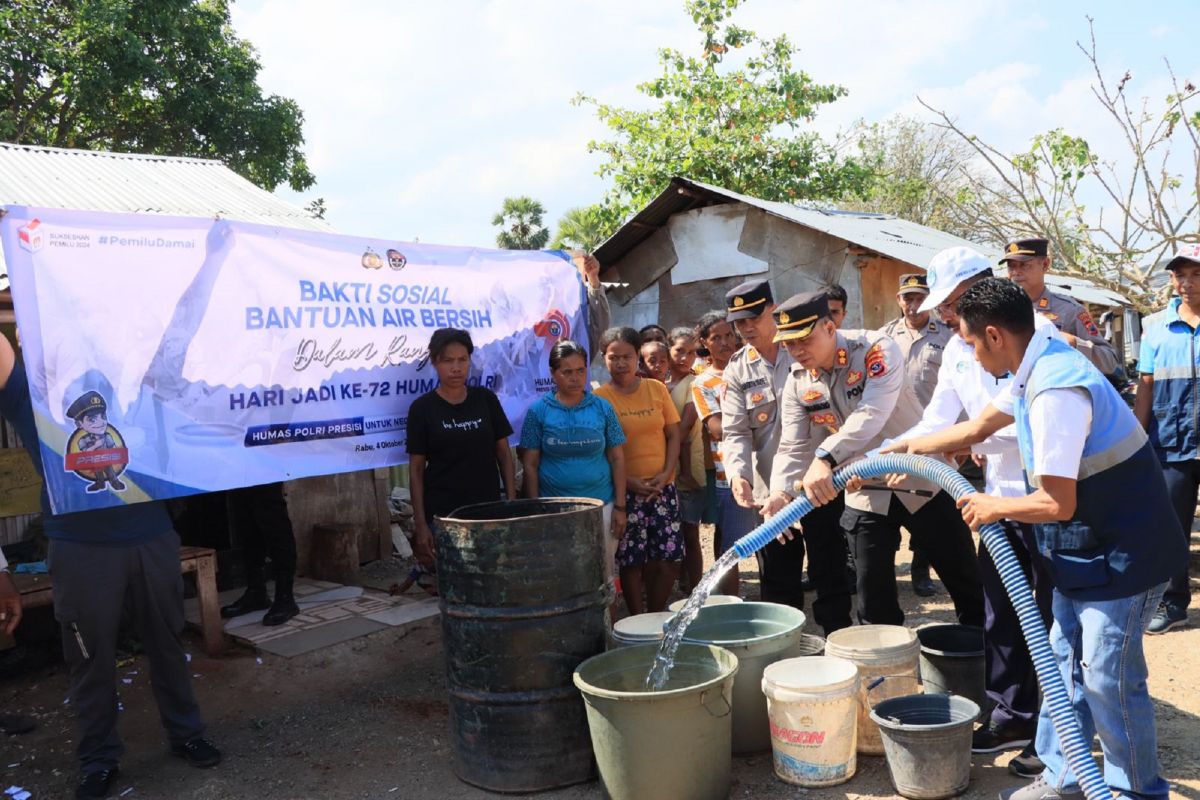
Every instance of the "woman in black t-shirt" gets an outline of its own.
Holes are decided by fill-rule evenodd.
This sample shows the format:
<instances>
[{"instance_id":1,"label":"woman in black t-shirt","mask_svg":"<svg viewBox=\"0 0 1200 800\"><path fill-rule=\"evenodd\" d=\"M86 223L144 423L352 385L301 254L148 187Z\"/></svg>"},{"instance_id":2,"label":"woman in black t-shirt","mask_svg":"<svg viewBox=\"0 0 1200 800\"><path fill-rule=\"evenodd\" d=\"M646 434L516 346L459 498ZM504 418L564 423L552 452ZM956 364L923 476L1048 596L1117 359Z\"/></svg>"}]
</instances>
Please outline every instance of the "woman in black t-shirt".
<instances>
[{"instance_id":1,"label":"woman in black t-shirt","mask_svg":"<svg viewBox=\"0 0 1200 800\"><path fill-rule=\"evenodd\" d=\"M515 467L507 438L514 432L497 397L489 388L467 386L473 342L465 330L445 328L434 331L429 344L430 361L438 375L439 387L416 399L411 405L407 423L407 451L409 455L411 490L415 522L414 553L421 564L432 565L433 559L432 520L464 505L516 498Z\"/></svg>"}]
</instances>

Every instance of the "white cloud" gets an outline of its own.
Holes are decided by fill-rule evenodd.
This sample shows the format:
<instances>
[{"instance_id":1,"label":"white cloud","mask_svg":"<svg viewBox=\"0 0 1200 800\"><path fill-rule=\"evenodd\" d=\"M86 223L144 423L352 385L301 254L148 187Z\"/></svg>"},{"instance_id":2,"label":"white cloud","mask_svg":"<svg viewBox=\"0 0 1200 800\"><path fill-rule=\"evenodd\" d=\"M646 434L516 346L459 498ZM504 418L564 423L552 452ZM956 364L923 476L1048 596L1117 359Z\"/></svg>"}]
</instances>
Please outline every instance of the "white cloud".
<instances>
[{"instance_id":1,"label":"white cloud","mask_svg":"<svg viewBox=\"0 0 1200 800\"><path fill-rule=\"evenodd\" d=\"M297 199L325 196L331 223L345 232L487 246L495 237L489 220L505 195L530 194L545 203L551 223L568 207L598 201L605 187L593 174L600 160L586 152L586 141L605 134L590 108L568 105L578 90L619 105L645 104L634 85L658 74L657 49L668 45L690 52L699 42L680 0L486 0L425 4L362 0L334 8L317 0L242 0L232 6L235 29L259 48L263 67L260 79L267 90L295 98L305 111L306 152L320 183ZM1055 127L1097 127L1080 59L1059 57L1080 31L1062 32L1055 7L1040 8L1022 0L984 0L968 3L921 0L892 3L749 0L736 15L737 23L767 35L785 31L801 51L795 63L819 82L845 84L851 94L819 112L815 129L829 136L860 118L877 121L897 112L924 113L914 101L917 94L1005 148L1023 146L1035 132ZM1142 10L1123 11L1143 32L1155 22ZM1119 50L1138 47L1145 35L1118 38ZM1005 47L1011 40L1029 44L1020 48Z\"/></svg>"}]
</instances>

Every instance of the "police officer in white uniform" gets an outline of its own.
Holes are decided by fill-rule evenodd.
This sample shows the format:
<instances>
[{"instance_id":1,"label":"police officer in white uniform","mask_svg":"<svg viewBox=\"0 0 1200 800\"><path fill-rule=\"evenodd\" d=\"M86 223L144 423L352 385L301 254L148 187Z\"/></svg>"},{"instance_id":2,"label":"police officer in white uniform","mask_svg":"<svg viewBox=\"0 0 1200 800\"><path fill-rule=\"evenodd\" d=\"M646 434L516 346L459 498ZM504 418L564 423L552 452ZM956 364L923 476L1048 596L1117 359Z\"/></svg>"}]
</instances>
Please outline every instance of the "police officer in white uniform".
<instances>
[{"instance_id":1,"label":"police officer in white uniform","mask_svg":"<svg viewBox=\"0 0 1200 800\"><path fill-rule=\"evenodd\" d=\"M929 293L926 276L918 273L900 275L897 300L902 315L886 325L881 331L899 344L904 359L906 376L913 389L922 408L927 406L934 392L945 346L955 332L922 307ZM911 582L915 595L926 597L936 594L936 587L930 577L928 560L918 547L914 549L910 540L912 552Z\"/></svg>"},{"instance_id":2,"label":"police officer in white uniform","mask_svg":"<svg viewBox=\"0 0 1200 800\"><path fill-rule=\"evenodd\" d=\"M1118 355L1113 345L1106 340L1085 307L1072 298L1047 290L1044 279L1051 265L1047 239L1031 238L1009 242L999 263L1007 265L1008 277L1024 289L1033 303L1035 312L1052 321L1068 344L1082 353L1105 375L1113 374L1120 365Z\"/></svg>"},{"instance_id":3,"label":"police officer in white uniform","mask_svg":"<svg viewBox=\"0 0 1200 800\"><path fill-rule=\"evenodd\" d=\"M746 343L732 357L723 373L726 385L721 404L723 431L721 455L734 499L741 506L758 510L767 498L772 462L779 440L778 397L786 380L791 363L790 356L774 342L775 326L771 313L776 306L767 280L757 279L739 284L726 294L728 320ZM759 552L761 600L803 608L802 574L805 548L773 542Z\"/></svg>"},{"instance_id":4,"label":"police officer in white uniform","mask_svg":"<svg viewBox=\"0 0 1200 800\"><path fill-rule=\"evenodd\" d=\"M779 307L776 317L785 346L795 362L782 397L782 432L770 481L771 495L763 511L770 516L796 497L797 484L818 508L835 500L838 495L832 483L832 470L916 424L921 411L905 377L899 347L881 332L836 330L824 292L798 294ZM894 558L900 542L900 525L904 525L925 549L954 601L960 623L978 625L983 622L983 601L972 538L949 496L930 483L913 480L912 487L899 494L877 485L846 494L842 526L849 537L857 574L858 616L861 623L901 625L905 619L897 599Z\"/></svg>"}]
</instances>

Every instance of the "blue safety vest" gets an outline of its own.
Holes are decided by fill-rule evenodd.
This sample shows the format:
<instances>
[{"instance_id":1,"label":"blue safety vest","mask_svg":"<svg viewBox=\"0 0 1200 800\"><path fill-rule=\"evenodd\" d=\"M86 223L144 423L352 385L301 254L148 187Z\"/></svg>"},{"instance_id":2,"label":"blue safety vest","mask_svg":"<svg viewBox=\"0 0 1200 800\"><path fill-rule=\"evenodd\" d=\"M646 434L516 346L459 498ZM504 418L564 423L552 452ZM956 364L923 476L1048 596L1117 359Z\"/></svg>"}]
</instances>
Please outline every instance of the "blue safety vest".
<instances>
[{"instance_id":1,"label":"blue safety vest","mask_svg":"<svg viewBox=\"0 0 1200 800\"><path fill-rule=\"evenodd\" d=\"M1035 525L1040 555L1048 560L1057 590L1077 600L1106 600L1132 596L1165 582L1187 562L1186 540L1172 509L1159 462L1141 426L1107 379L1081 354L1061 340L1053 340L1037 360L1030 373L1023 397L1018 398L1014 410L1019 445L1028 485L1033 489L1040 483L1032 472L1033 446L1028 407L1040 392L1052 389L1081 388L1089 393L1094 414L1082 455L1078 474L1076 512L1069 521Z\"/></svg>"},{"instance_id":2,"label":"blue safety vest","mask_svg":"<svg viewBox=\"0 0 1200 800\"><path fill-rule=\"evenodd\" d=\"M1180 298L1173 298L1162 314L1161 324L1145 328L1141 345L1138 371L1153 376L1152 409L1149 432L1151 441L1161 459L1170 462L1186 461L1200 458L1200 341L1200 329L1193 329L1179 317Z\"/></svg>"}]
</instances>

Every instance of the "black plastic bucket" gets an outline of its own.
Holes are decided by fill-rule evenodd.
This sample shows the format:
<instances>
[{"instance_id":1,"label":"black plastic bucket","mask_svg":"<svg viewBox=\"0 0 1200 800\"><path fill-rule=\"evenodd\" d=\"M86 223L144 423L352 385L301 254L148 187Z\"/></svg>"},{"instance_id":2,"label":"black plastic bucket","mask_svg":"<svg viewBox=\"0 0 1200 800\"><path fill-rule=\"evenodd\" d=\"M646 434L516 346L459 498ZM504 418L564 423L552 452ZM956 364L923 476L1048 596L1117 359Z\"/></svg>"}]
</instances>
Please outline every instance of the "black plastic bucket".
<instances>
[{"instance_id":1,"label":"black plastic bucket","mask_svg":"<svg viewBox=\"0 0 1200 800\"><path fill-rule=\"evenodd\" d=\"M982 628L955 624L938 624L920 628L915 632L921 645L920 660L920 672L922 681L927 684L927 691L953 694L968 698L983 710L987 707L984 633Z\"/></svg>"}]
</instances>

